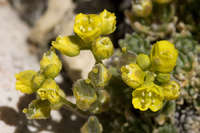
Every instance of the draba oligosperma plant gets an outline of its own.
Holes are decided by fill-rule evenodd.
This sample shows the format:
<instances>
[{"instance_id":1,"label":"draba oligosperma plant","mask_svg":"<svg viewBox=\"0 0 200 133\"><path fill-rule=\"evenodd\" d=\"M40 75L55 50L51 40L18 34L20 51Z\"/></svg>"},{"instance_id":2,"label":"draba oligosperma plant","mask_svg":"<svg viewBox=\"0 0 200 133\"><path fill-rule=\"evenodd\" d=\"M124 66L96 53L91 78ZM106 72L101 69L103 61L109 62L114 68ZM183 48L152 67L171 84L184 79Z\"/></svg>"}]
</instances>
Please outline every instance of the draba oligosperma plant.
<instances>
[{"instance_id":1,"label":"draba oligosperma plant","mask_svg":"<svg viewBox=\"0 0 200 133\"><path fill-rule=\"evenodd\" d=\"M155 44L153 44L151 49L146 52L139 51L134 53L130 52L131 45L127 45L127 43L120 42L121 50L114 50L114 49L111 39L107 36L115 31L116 27L116 15L104 9L100 14L79 14L75 16L74 31L75 35L65 36L58 36L56 40L52 42L51 49L44 54L40 62L40 71L28 70L16 74L16 89L27 94L37 93L37 98L30 103L23 111L29 119L45 119L49 117L51 110L57 110L63 106L83 117L89 117L88 120L81 129L81 133L100 133L104 132L115 133L122 132L127 133L135 131L137 133L144 133L152 131L150 119L156 115L161 113L166 110L170 100L178 99L180 92L180 88L179 84L171 75L175 67L178 56L178 51L173 44L166 40L157 41ZM87 50L91 50L96 60L96 63L89 74L87 79L81 79L75 82L72 89L76 101L76 105L67 100L65 94L56 83L54 79L60 72L62 68L62 64L55 51L57 50L63 54L71 57L79 55L80 50ZM140 40L136 38L136 42L140 41L145 42L145 39ZM109 59L107 64L106 60L103 64L103 59ZM143 122L143 126L139 124ZM110 63L109 60L114 60ZM147 47L151 47L149 44Z\"/></svg>"}]
</instances>

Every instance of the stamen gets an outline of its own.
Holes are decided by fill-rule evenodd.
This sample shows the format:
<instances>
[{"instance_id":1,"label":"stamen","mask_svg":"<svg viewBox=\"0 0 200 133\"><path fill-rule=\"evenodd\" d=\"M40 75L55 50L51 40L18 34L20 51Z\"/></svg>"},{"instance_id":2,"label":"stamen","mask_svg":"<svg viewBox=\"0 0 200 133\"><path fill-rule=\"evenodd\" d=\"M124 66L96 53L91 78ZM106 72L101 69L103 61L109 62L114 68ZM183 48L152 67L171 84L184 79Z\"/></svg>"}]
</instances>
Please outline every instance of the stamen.
<instances>
[{"instance_id":1,"label":"stamen","mask_svg":"<svg viewBox=\"0 0 200 133\"><path fill-rule=\"evenodd\" d=\"M152 95L151 91L150 93L149 91L149 97L153 96Z\"/></svg>"}]
</instances>

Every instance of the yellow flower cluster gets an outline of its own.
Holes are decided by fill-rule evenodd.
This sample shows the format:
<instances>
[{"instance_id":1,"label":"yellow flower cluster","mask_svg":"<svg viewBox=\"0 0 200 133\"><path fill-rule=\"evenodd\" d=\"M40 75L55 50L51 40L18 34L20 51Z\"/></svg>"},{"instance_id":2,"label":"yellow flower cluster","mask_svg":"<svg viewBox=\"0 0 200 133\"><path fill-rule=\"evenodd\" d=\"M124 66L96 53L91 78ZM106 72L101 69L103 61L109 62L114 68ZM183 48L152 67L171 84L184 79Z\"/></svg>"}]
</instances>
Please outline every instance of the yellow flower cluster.
<instances>
[{"instance_id":1,"label":"yellow flower cluster","mask_svg":"<svg viewBox=\"0 0 200 133\"><path fill-rule=\"evenodd\" d=\"M40 69L38 72L31 70L21 72L16 75L16 89L24 93L28 94L37 93L37 99L32 102L23 112L31 119L41 119L46 118L49 116L51 109L58 109L64 104L66 104L66 97L63 91L59 87L56 83L54 79L60 73L62 66L61 62L55 51L55 49L59 50L62 54L69 56L74 56L79 55L81 49L90 49L98 62L111 56L112 56L114 49L112 42L109 37L104 36L115 31L116 27L116 18L114 14L105 10L99 14L78 14L75 19L74 29L75 35L65 36L63 37L59 36L56 40L52 42L52 46L50 50L45 53L44 54L40 62ZM73 92L77 103L77 107L82 110L86 110L90 109L91 112L98 112L102 111L103 106L108 103L109 95L106 90L95 90L99 87L104 87L108 82L111 76L106 68L103 64L96 64L90 73L87 80L79 80L74 86Z\"/></svg>"},{"instance_id":2,"label":"yellow flower cluster","mask_svg":"<svg viewBox=\"0 0 200 133\"><path fill-rule=\"evenodd\" d=\"M49 51L44 54L40 62L40 69L38 72L31 70L24 71L17 74L16 75L16 89L22 92L27 94L31 94L35 92L38 96L38 98L31 103L28 108L23 111L30 119L43 119L50 115L50 110L53 109L58 109L62 104L62 98L66 98L64 93L59 87L54 80L54 78L58 75L61 70L62 66L61 62L56 54L54 49L52 47Z\"/></svg>"},{"instance_id":3,"label":"yellow flower cluster","mask_svg":"<svg viewBox=\"0 0 200 133\"><path fill-rule=\"evenodd\" d=\"M121 75L122 79L126 84L134 89L132 93L132 103L134 108L139 109L142 111L145 111L149 109L153 111L154 112L159 110L162 108L164 99L165 100L172 100L178 98L178 97L180 93L180 87L178 83L174 81L170 81L170 72L172 72L176 64L177 56L178 56L178 52L174 46L173 44L168 41L157 41L153 46L151 51L150 56L143 54L139 54L136 58L136 63L132 63L121 67Z\"/></svg>"},{"instance_id":4,"label":"yellow flower cluster","mask_svg":"<svg viewBox=\"0 0 200 133\"><path fill-rule=\"evenodd\" d=\"M57 37L56 41L52 42L53 47L60 51L63 54L69 56L75 56L79 54L81 49L90 49L95 57L97 61L99 61L110 57L113 53L114 48L112 42L109 37L105 37L105 34L106 35L110 34L115 31L116 27L116 16L112 13L106 10L105 10L99 14L85 14L81 13L77 15L76 15L75 19L74 28L75 35L60 37L62 36ZM102 35L104 35L104 36L103 38Z\"/></svg>"}]
</instances>

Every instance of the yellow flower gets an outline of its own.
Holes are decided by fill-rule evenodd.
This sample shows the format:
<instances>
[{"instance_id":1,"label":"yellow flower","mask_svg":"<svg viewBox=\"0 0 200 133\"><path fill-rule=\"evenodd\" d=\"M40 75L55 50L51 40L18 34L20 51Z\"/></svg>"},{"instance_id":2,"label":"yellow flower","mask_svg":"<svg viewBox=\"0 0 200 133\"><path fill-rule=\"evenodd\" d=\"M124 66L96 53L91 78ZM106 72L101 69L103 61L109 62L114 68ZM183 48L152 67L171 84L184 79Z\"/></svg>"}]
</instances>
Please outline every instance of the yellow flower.
<instances>
[{"instance_id":1,"label":"yellow flower","mask_svg":"<svg viewBox=\"0 0 200 133\"><path fill-rule=\"evenodd\" d=\"M44 83L42 85L37 91L37 93L40 97L43 100L47 100L52 104L60 104L62 102L62 98L65 98L65 94L64 93L59 87L53 79L46 79Z\"/></svg>"},{"instance_id":2,"label":"yellow flower","mask_svg":"<svg viewBox=\"0 0 200 133\"><path fill-rule=\"evenodd\" d=\"M74 28L74 32L83 40L86 42L91 42L95 40L96 38L100 36L101 32L101 26L102 24L101 19L99 15L91 14L83 14L81 13L77 15L76 14Z\"/></svg>"},{"instance_id":3,"label":"yellow flower","mask_svg":"<svg viewBox=\"0 0 200 133\"><path fill-rule=\"evenodd\" d=\"M142 70L137 64L132 63L128 65L122 66L121 71L122 80L129 86L133 88L136 88L139 87L142 83L143 85L145 74Z\"/></svg>"},{"instance_id":4,"label":"yellow flower","mask_svg":"<svg viewBox=\"0 0 200 133\"><path fill-rule=\"evenodd\" d=\"M38 73L34 75L32 79L32 87L35 89L37 89L41 86L45 79L45 75L43 73L39 72L36 72Z\"/></svg>"},{"instance_id":5,"label":"yellow flower","mask_svg":"<svg viewBox=\"0 0 200 133\"><path fill-rule=\"evenodd\" d=\"M93 103L97 100L97 97L95 88L93 88L91 84L84 80L79 80L74 84L73 89L73 93L75 97L76 101L76 104L79 109L84 110L84 111L89 109Z\"/></svg>"},{"instance_id":6,"label":"yellow flower","mask_svg":"<svg viewBox=\"0 0 200 133\"><path fill-rule=\"evenodd\" d=\"M36 99L38 100L33 100L29 105L27 109L26 107L23 111L29 119L47 119L50 115L51 108L50 107L50 103L46 100Z\"/></svg>"},{"instance_id":7,"label":"yellow flower","mask_svg":"<svg viewBox=\"0 0 200 133\"><path fill-rule=\"evenodd\" d=\"M116 27L116 18L115 14L110 12L106 10L104 10L104 11L100 13L100 16L102 20L102 29L101 27L102 33L103 35L107 35L115 31Z\"/></svg>"},{"instance_id":8,"label":"yellow flower","mask_svg":"<svg viewBox=\"0 0 200 133\"><path fill-rule=\"evenodd\" d=\"M141 68L144 70L145 70L150 67L151 64L149 56L145 54L139 54L136 58L136 62L140 67Z\"/></svg>"},{"instance_id":9,"label":"yellow flower","mask_svg":"<svg viewBox=\"0 0 200 133\"><path fill-rule=\"evenodd\" d=\"M77 36L74 35L70 36L65 36L63 37L59 36L55 39L57 40L52 42L53 47L60 51L63 54L67 56L70 56L71 57L79 55L80 51L79 45L82 45L83 41Z\"/></svg>"},{"instance_id":10,"label":"yellow flower","mask_svg":"<svg viewBox=\"0 0 200 133\"><path fill-rule=\"evenodd\" d=\"M153 46L153 47L151 51L150 57L152 65L152 69L155 71L162 72L162 73L166 73L171 72L174 68L176 64L176 61L178 56L178 52L174 46L173 44L168 41L160 41L156 42Z\"/></svg>"},{"instance_id":11,"label":"yellow flower","mask_svg":"<svg viewBox=\"0 0 200 133\"><path fill-rule=\"evenodd\" d=\"M154 112L155 112L161 109L163 105L163 91L161 87L157 85L152 82L150 82L145 84L144 84L140 87L134 90L132 94L132 101L133 107L142 111L146 111L146 110L150 109Z\"/></svg>"},{"instance_id":12,"label":"yellow flower","mask_svg":"<svg viewBox=\"0 0 200 133\"><path fill-rule=\"evenodd\" d=\"M109 37L99 37L94 43L92 46L92 51L95 57L98 61L101 60L108 58L113 55L114 49L112 42Z\"/></svg>"},{"instance_id":13,"label":"yellow flower","mask_svg":"<svg viewBox=\"0 0 200 133\"><path fill-rule=\"evenodd\" d=\"M35 74L36 76L36 72L32 70L26 70L28 71L24 71L19 73L15 75L16 79L16 90L18 90L22 92L23 93L30 94L35 92L36 90L32 88L32 79Z\"/></svg>"},{"instance_id":14,"label":"yellow flower","mask_svg":"<svg viewBox=\"0 0 200 133\"><path fill-rule=\"evenodd\" d=\"M44 71L44 75L47 77L54 78L58 75L61 70L62 66L62 64L59 58L56 54L54 50L52 49L48 51L49 52L44 53L43 57L40 62L40 68L43 73Z\"/></svg>"},{"instance_id":15,"label":"yellow flower","mask_svg":"<svg viewBox=\"0 0 200 133\"><path fill-rule=\"evenodd\" d=\"M180 87L178 83L174 81L170 81L170 82L163 85L162 85L164 93L165 98L168 100L173 100L178 98L180 94Z\"/></svg>"},{"instance_id":16,"label":"yellow flower","mask_svg":"<svg viewBox=\"0 0 200 133\"><path fill-rule=\"evenodd\" d=\"M134 15L138 16L139 17L146 17L150 15L152 11L152 1L150 0L134 0L136 1L133 0L132 7L132 8Z\"/></svg>"},{"instance_id":17,"label":"yellow flower","mask_svg":"<svg viewBox=\"0 0 200 133\"><path fill-rule=\"evenodd\" d=\"M109 80L110 80L111 76L109 73L107 68L102 64L97 64L93 67L92 71L88 74L88 78L90 79L92 85L98 87L102 87L108 84Z\"/></svg>"},{"instance_id":18,"label":"yellow flower","mask_svg":"<svg viewBox=\"0 0 200 133\"><path fill-rule=\"evenodd\" d=\"M166 4L171 2L173 0L153 0L156 2L160 4Z\"/></svg>"}]
</instances>

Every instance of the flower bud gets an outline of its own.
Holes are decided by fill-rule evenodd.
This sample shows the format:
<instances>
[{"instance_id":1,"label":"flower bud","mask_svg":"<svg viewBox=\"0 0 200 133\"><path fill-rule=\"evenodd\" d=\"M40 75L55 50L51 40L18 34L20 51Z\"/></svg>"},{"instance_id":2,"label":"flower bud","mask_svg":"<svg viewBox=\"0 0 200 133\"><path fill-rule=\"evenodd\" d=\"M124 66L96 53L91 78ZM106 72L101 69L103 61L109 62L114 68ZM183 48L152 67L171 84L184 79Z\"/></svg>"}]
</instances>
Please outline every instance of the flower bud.
<instances>
[{"instance_id":1,"label":"flower bud","mask_svg":"<svg viewBox=\"0 0 200 133\"><path fill-rule=\"evenodd\" d=\"M171 2L173 0L153 0L157 3L162 4L166 4Z\"/></svg>"},{"instance_id":2,"label":"flower bud","mask_svg":"<svg viewBox=\"0 0 200 133\"><path fill-rule=\"evenodd\" d=\"M150 15L152 11L152 1L150 0L132 0L133 4L132 2L132 9L135 16L140 17L146 17Z\"/></svg>"},{"instance_id":3,"label":"flower bud","mask_svg":"<svg viewBox=\"0 0 200 133\"><path fill-rule=\"evenodd\" d=\"M93 54L98 61L108 58L113 55L114 49L112 42L109 37L99 37L94 43L92 46L92 50Z\"/></svg>"},{"instance_id":4,"label":"flower bud","mask_svg":"<svg viewBox=\"0 0 200 133\"><path fill-rule=\"evenodd\" d=\"M150 56L151 61L152 65L152 69L155 71L163 73L167 73L173 71L174 67L175 67L177 58L178 56L178 52L174 46L173 44L168 41L159 41L155 43L152 48Z\"/></svg>"},{"instance_id":5,"label":"flower bud","mask_svg":"<svg viewBox=\"0 0 200 133\"><path fill-rule=\"evenodd\" d=\"M97 118L98 117L92 116L90 116L88 120L83 126L81 129L81 133L102 133L103 132L103 128L101 124Z\"/></svg>"},{"instance_id":6,"label":"flower bud","mask_svg":"<svg viewBox=\"0 0 200 133\"><path fill-rule=\"evenodd\" d=\"M22 111L25 113L29 120L30 119L47 119L50 115L51 108L50 107L50 103L46 100L36 99L38 100L34 100L29 104L28 108L26 108Z\"/></svg>"},{"instance_id":7,"label":"flower bud","mask_svg":"<svg viewBox=\"0 0 200 133\"><path fill-rule=\"evenodd\" d=\"M77 15L76 14L74 27L74 31L83 41L89 43L87 42L91 42L93 41L98 37L100 36L101 32L101 27L102 23L101 19L99 15L91 14L83 14L81 13Z\"/></svg>"},{"instance_id":8,"label":"flower bud","mask_svg":"<svg viewBox=\"0 0 200 133\"><path fill-rule=\"evenodd\" d=\"M100 16L102 20L102 26L101 31L103 35L107 35L115 31L116 27L116 18L115 14L110 12L105 9L104 11L100 13Z\"/></svg>"},{"instance_id":9,"label":"flower bud","mask_svg":"<svg viewBox=\"0 0 200 133\"><path fill-rule=\"evenodd\" d=\"M73 93L75 97L76 101L76 103L77 107L84 111L89 109L92 104L97 100L97 97L95 88L93 88L93 86L89 83L84 80L79 80L74 84L73 89Z\"/></svg>"},{"instance_id":10,"label":"flower bud","mask_svg":"<svg viewBox=\"0 0 200 133\"><path fill-rule=\"evenodd\" d=\"M39 72L36 72L38 73L34 75L32 79L32 87L37 90L42 84L43 83L45 79L45 75L43 73Z\"/></svg>"},{"instance_id":11,"label":"flower bud","mask_svg":"<svg viewBox=\"0 0 200 133\"><path fill-rule=\"evenodd\" d=\"M145 110L150 109L154 112L155 112L161 109L163 105L163 100L164 96L163 95L163 91L161 87L157 85L152 82L151 82L144 84L140 87L134 90L132 94L132 101L133 107L142 111L147 111Z\"/></svg>"},{"instance_id":12,"label":"flower bud","mask_svg":"<svg viewBox=\"0 0 200 133\"><path fill-rule=\"evenodd\" d=\"M103 87L108 84L109 80L110 80L111 76L108 71L106 67L102 64L97 64L93 67L92 71L88 74L88 78L91 80L91 84L96 87Z\"/></svg>"},{"instance_id":13,"label":"flower bud","mask_svg":"<svg viewBox=\"0 0 200 133\"><path fill-rule=\"evenodd\" d=\"M156 75L156 80L161 83L166 83L170 81L170 76L172 76L168 73L158 73L157 77Z\"/></svg>"},{"instance_id":14,"label":"flower bud","mask_svg":"<svg viewBox=\"0 0 200 133\"><path fill-rule=\"evenodd\" d=\"M151 64L149 56L144 54L139 54L136 59L136 62L139 66L141 68L144 70L145 70L150 67L150 63Z\"/></svg>"},{"instance_id":15,"label":"flower bud","mask_svg":"<svg viewBox=\"0 0 200 133\"><path fill-rule=\"evenodd\" d=\"M32 89L32 79L34 76L35 74L36 76L36 72L32 70L26 70L28 71L24 71L19 73L15 75L16 79L16 90L18 90L22 92L22 93L31 94L35 92L36 91L33 87Z\"/></svg>"},{"instance_id":16,"label":"flower bud","mask_svg":"<svg viewBox=\"0 0 200 133\"><path fill-rule=\"evenodd\" d=\"M139 87L142 83L143 85L145 74L142 70L137 64L132 63L128 65L126 65L121 67L121 72L122 80L129 86L133 88L136 88Z\"/></svg>"},{"instance_id":17,"label":"flower bud","mask_svg":"<svg viewBox=\"0 0 200 133\"><path fill-rule=\"evenodd\" d=\"M60 104L62 102L62 98L65 98L66 97L64 93L59 87L53 79L46 79L44 83L42 85L37 91L37 93L42 100L47 100L52 104L57 105L55 104Z\"/></svg>"},{"instance_id":18,"label":"flower bud","mask_svg":"<svg viewBox=\"0 0 200 133\"><path fill-rule=\"evenodd\" d=\"M180 94L180 87L178 83L174 81L170 81L170 82L163 85L162 85L164 93L164 97L168 100L173 100L178 98Z\"/></svg>"},{"instance_id":19,"label":"flower bud","mask_svg":"<svg viewBox=\"0 0 200 133\"><path fill-rule=\"evenodd\" d=\"M63 54L67 56L70 56L71 57L79 55L80 51L79 45L80 45L84 42L77 36L73 35L71 36L67 36L63 37L59 36L56 38L56 41L53 41L52 44L54 48L58 50Z\"/></svg>"},{"instance_id":20,"label":"flower bud","mask_svg":"<svg viewBox=\"0 0 200 133\"><path fill-rule=\"evenodd\" d=\"M44 53L44 54L40 62L40 68L42 72L43 72L45 76L50 78L54 78L58 75L61 70L62 66L62 64L59 58L56 54L54 50L50 49L52 50L47 51L49 52Z\"/></svg>"}]
</instances>

